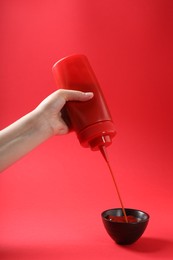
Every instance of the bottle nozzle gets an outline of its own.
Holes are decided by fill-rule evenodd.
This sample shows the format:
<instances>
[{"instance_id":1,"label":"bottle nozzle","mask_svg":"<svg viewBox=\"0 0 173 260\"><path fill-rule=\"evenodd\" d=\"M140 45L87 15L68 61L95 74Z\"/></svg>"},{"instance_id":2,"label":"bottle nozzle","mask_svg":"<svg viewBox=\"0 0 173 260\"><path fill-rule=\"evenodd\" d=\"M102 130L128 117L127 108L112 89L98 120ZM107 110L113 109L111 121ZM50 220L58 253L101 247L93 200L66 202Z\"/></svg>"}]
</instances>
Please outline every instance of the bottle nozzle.
<instances>
[{"instance_id":1,"label":"bottle nozzle","mask_svg":"<svg viewBox=\"0 0 173 260\"><path fill-rule=\"evenodd\" d=\"M110 161L108 159L107 151L105 146L100 146L99 148L101 153L106 161L106 162Z\"/></svg>"},{"instance_id":2,"label":"bottle nozzle","mask_svg":"<svg viewBox=\"0 0 173 260\"><path fill-rule=\"evenodd\" d=\"M102 135L104 136L100 136L95 138L89 142L89 144L91 148L94 152L94 150L99 150L101 146L102 147L106 147L109 146L112 142L111 136L109 135Z\"/></svg>"}]
</instances>

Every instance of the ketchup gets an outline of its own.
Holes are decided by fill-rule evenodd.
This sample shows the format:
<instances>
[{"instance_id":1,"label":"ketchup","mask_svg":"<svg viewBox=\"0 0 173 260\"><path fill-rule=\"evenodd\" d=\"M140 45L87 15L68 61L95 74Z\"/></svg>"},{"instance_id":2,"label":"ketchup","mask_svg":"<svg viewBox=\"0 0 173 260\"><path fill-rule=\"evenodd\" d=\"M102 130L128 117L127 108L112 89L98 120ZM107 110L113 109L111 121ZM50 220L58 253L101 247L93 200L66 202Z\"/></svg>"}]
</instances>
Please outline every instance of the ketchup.
<instances>
[{"instance_id":1,"label":"ketchup","mask_svg":"<svg viewBox=\"0 0 173 260\"><path fill-rule=\"evenodd\" d=\"M113 222L120 222L124 223L127 222L125 218L125 216L118 216L108 215L107 218L108 219ZM127 217L128 223L132 223L139 222L139 219L134 217L135 216L128 215Z\"/></svg>"}]
</instances>

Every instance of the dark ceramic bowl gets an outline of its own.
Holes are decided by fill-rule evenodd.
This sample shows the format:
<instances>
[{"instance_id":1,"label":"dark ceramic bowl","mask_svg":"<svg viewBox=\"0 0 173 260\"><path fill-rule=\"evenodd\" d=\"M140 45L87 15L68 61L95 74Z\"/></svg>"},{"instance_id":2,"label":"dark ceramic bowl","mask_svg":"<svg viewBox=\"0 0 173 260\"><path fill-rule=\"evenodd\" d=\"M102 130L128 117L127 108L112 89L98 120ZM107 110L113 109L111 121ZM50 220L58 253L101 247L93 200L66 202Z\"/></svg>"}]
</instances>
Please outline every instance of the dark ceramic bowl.
<instances>
[{"instance_id":1,"label":"dark ceramic bowl","mask_svg":"<svg viewBox=\"0 0 173 260\"><path fill-rule=\"evenodd\" d=\"M121 222L116 222L109 220L108 216L123 216L123 213L121 208L116 208L114 209L110 209L105 211L101 213L103 223L107 232L110 236L117 244L126 245L131 244L135 242L141 237L145 230L148 224L149 220L149 216L147 213L140 210L126 208L125 211L127 216L131 216L135 217L139 221L131 223Z\"/></svg>"}]
</instances>

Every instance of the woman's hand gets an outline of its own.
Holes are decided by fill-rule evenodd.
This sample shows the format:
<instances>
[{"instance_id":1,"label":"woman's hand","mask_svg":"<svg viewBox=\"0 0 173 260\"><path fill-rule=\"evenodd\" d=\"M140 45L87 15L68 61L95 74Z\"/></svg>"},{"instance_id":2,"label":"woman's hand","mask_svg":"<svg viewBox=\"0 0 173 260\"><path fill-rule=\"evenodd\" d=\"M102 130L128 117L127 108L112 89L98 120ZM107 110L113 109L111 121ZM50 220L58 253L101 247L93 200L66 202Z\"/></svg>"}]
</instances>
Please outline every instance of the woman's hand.
<instances>
[{"instance_id":1,"label":"woman's hand","mask_svg":"<svg viewBox=\"0 0 173 260\"><path fill-rule=\"evenodd\" d=\"M62 89L58 90L53 93L40 103L40 104L36 109L36 111L40 111L42 116L42 124L46 124L48 128L52 131L52 135L60 134L64 134L68 133L68 127L61 116L61 111L63 107L67 101L86 101L90 100L93 96L93 93L89 92L84 92L72 90L67 90Z\"/></svg>"},{"instance_id":2,"label":"woman's hand","mask_svg":"<svg viewBox=\"0 0 173 260\"><path fill-rule=\"evenodd\" d=\"M0 132L0 172L5 169L47 139L54 135L63 134L68 133L68 127L64 121L61 116L61 110L67 101L76 101L85 102L93 97L93 93L86 93L78 91L70 90L65 90L61 89L56 91L43 100L33 111L27 114L12 124L1 131Z\"/></svg>"}]
</instances>

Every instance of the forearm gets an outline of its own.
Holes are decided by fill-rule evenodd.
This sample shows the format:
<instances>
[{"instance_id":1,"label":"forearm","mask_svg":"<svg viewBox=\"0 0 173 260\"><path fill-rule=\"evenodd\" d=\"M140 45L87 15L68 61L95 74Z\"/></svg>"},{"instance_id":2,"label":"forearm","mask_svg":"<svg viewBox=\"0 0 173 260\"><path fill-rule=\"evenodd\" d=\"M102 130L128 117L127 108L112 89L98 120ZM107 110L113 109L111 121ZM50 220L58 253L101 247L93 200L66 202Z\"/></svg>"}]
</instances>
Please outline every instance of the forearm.
<instances>
[{"instance_id":1,"label":"forearm","mask_svg":"<svg viewBox=\"0 0 173 260\"><path fill-rule=\"evenodd\" d=\"M52 135L51 129L49 129L47 125L43 123L43 120L42 115L39 111L35 110L32 111L32 112L19 119L19 120L14 123L1 131L0 132L0 172L4 170L9 166L29 152L47 139Z\"/></svg>"}]
</instances>

